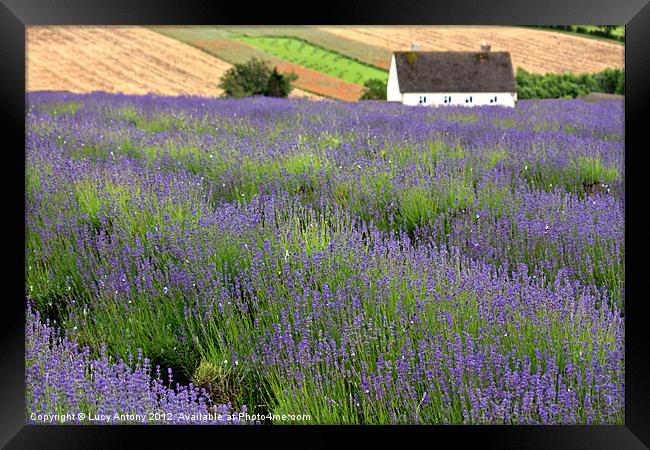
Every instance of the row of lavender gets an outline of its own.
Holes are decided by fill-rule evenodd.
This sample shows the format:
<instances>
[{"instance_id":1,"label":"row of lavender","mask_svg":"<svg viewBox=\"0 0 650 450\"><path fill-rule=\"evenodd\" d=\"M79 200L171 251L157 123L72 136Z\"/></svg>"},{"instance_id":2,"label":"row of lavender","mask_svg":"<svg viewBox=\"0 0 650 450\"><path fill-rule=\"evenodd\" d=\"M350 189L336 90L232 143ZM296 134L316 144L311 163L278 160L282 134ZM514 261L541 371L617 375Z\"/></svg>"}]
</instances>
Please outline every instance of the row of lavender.
<instances>
[{"instance_id":1,"label":"row of lavender","mask_svg":"<svg viewBox=\"0 0 650 450\"><path fill-rule=\"evenodd\" d=\"M48 320L42 322L40 313L28 306L26 328L26 357L27 421L34 424L83 424L90 423L113 424L241 424L240 414L231 409L231 405L213 405L205 390L191 385L187 386L173 385L173 375L169 369L167 384L163 380L160 367L156 366L156 377L152 377L150 361L139 352L136 359L110 361L105 349L101 350L98 358L91 358L89 347L80 347L74 336L62 336L60 330L52 326Z\"/></svg>"},{"instance_id":2,"label":"row of lavender","mask_svg":"<svg viewBox=\"0 0 650 450\"><path fill-rule=\"evenodd\" d=\"M186 381L202 386L209 401L255 412L308 414L315 423L623 423L624 140L621 103L523 102L517 108L429 109L377 103L355 104L266 99L240 101L41 93L29 95L26 171L26 291L35 308L52 317L95 357L127 358L139 351ZM66 409L59 400L32 406L40 411Z\"/></svg>"}]
</instances>

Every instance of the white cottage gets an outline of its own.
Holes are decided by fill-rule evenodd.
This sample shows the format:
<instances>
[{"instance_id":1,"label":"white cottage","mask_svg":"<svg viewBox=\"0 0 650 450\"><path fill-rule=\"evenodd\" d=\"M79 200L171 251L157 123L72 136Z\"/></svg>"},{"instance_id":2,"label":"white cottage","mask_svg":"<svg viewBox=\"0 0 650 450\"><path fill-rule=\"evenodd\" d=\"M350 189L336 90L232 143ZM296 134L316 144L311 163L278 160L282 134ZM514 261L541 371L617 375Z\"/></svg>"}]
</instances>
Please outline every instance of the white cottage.
<instances>
[{"instance_id":1,"label":"white cottage","mask_svg":"<svg viewBox=\"0 0 650 450\"><path fill-rule=\"evenodd\" d=\"M480 52L427 52L415 51L395 52L392 57L387 88L387 100L400 102L406 105L422 105L429 106L452 105L463 106L496 105L514 107L517 100L516 85L510 54L506 52L489 52L489 46L483 45Z\"/></svg>"}]
</instances>

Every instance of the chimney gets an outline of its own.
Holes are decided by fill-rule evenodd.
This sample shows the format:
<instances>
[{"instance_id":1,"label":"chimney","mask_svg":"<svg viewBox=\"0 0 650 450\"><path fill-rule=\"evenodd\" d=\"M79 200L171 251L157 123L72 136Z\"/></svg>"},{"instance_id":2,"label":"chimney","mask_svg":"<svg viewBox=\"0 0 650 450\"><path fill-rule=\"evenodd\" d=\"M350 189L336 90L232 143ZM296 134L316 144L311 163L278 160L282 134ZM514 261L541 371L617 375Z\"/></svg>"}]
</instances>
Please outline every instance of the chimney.
<instances>
[{"instance_id":1,"label":"chimney","mask_svg":"<svg viewBox=\"0 0 650 450\"><path fill-rule=\"evenodd\" d=\"M486 40L483 40L480 47L481 52L486 53L490 51L491 47L487 42Z\"/></svg>"}]
</instances>

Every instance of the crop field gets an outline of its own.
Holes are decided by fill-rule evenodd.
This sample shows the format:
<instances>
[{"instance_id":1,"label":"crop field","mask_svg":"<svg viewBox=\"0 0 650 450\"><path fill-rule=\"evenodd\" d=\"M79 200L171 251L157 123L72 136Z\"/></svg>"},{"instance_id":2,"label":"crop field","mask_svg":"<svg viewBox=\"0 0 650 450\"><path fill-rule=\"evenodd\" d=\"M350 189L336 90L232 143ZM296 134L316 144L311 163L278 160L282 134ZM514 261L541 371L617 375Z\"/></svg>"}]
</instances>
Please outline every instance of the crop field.
<instances>
[{"instance_id":1,"label":"crop field","mask_svg":"<svg viewBox=\"0 0 650 450\"><path fill-rule=\"evenodd\" d=\"M520 66L532 73L561 72L596 72L605 68L623 67L624 46L618 43L538 29L510 27L333 27L160 26L150 27L127 26L29 26L26 30L26 91L50 90L84 93L99 91L130 94L186 95L217 96L223 92L218 85L221 77L233 64L246 62L251 58L264 59L285 72L294 72L299 76L290 96L357 101L363 91L363 83L370 78L386 79L393 51L409 49L413 41L419 43L422 50L476 50L481 40L486 39L493 45L493 49L511 51L515 68Z\"/></svg>"},{"instance_id":2,"label":"crop field","mask_svg":"<svg viewBox=\"0 0 650 450\"><path fill-rule=\"evenodd\" d=\"M624 46L620 43L547 30L516 27L474 26L435 26L424 27L374 26L360 27L329 26L318 28L346 39L354 40L393 51L411 50L411 43L417 43L421 51L477 51L482 40L489 41L493 51L507 51L511 53L514 69L520 67L531 73L562 73L568 71L574 73L595 73L607 68L624 67ZM389 58L383 67L389 68Z\"/></svg>"},{"instance_id":3,"label":"crop field","mask_svg":"<svg viewBox=\"0 0 650 450\"><path fill-rule=\"evenodd\" d=\"M222 46L238 36L245 36L253 38L272 37L293 38L336 53L368 65L387 69L386 61L390 62L392 52L388 49L371 45L351 39L347 39L335 34L324 31L312 26L157 26L152 26L150 29L165 35L190 43L198 43L202 46L208 47L213 46L218 47L220 52L224 52L224 59L229 60L233 59L238 62L244 62L248 53L232 53ZM248 47L248 51L256 51L255 47ZM263 56L259 52L257 56ZM274 56L267 53L266 56Z\"/></svg>"},{"instance_id":4,"label":"crop field","mask_svg":"<svg viewBox=\"0 0 650 450\"><path fill-rule=\"evenodd\" d=\"M359 62L344 56L295 38L279 37L253 37L241 36L237 39L283 59L351 83L362 85L369 79L380 79L387 82L388 72Z\"/></svg>"},{"instance_id":5,"label":"crop field","mask_svg":"<svg viewBox=\"0 0 650 450\"><path fill-rule=\"evenodd\" d=\"M428 108L373 101L357 103L266 98L228 99L35 92L27 94L25 175L26 239L25 245L26 337L26 408L28 423L62 423L62 414L74 414L71 423L355 424L624 424L624 202L625 188L623 102L566 100L520 101L516 107Z\"/></svg>"},{"instance_id":6,"label":"crop field","mask_svg":"<svg viewBox=\"0 0 650 450\"><path fill-rule=\"evenodd\" d=\"M157 33L143 27L125 26L29 26L26 30L26 91L46 90L82 93L99 91L128 94L146 94L219 96L222 92L218 85L221 77L232 65L175 39ZM318 97L295 88L290 95L312 98Z\"/></svg>"},{"instance_id":7,"label":"crop field","mask_svg":"<svg viewBox=\"0 0 650 450\"><path fill-rule=\"evenodd\" d=\"M483 26L437 26L433 27L377 26L358 27L346 26L275 26L261 27L239 26L156 26L149 29L193 46L232 64L247 62L251 58L266 60L284 70L296 72L300 76L295 84L300 89L324 97L349 101L357 101L363 91L362 84L371 78L386 79L393 51L411 50L411 44L417 44L422 51L478 51L481 42L486 39L495 51L507 51L511 53L515 70L520 67L531 73L594 73L609 68L622 68L624 64L624 47L621 43L555 31L525 27Z\"/></svg>"},{"instance_id":8,"label":"crop field","mask_svg":"<svg viewBox=\"0 0 650 450\"><path fill-rule=\"evenodd\" d=\"M251 37L289 37L297 39L351 58L362 63L377 67L385 67L385 61L390 61L392 52L387 49L370 45L354 40L345 38L319 29L313 26L222 26L218 27L231 35L243 35Z\"/></svg>"},{"instance_id":9,"label":"crop field","mask_svg":"<svg viewBox=\"0 0 650 450\"><path fill-rule=\"evenodd\" d=\"M319 71L284 59L246 42L236 39L238 35L231 33L220 27L163 26L165 27L151 27L155 31L193 46L232 64L244 63L253 58L264 60L277 67L282 72L295 72L299 77L293 84L298 88L317 96L348 101L357 101L363 90L362 85L348 82Z\"/></svg>"}]
</instances>

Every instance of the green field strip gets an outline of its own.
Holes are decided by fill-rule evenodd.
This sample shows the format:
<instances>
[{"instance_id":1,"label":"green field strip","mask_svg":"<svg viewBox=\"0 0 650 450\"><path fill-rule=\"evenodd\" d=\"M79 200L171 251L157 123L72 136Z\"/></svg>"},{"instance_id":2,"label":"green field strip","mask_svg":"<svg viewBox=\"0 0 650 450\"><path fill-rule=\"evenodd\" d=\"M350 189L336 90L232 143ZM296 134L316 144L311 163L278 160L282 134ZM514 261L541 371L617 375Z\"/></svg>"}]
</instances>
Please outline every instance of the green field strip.
<instances>
[{"instance_id":1,"label":"green field strip","mask_svg":"<svg viewBox=\"0 0 650 450\"><path fill-rule=\"evenodd\" d=\"M388 72L360 62L343 55L312 44L304 40L291 37L262 37L238 36L236 40L253 46L282 59L342 80L362 86L367 80L374 79L387 80Z\"/></svg>"},{"instance_id":2,"label":"green field strip","mask_svg":"<svg viewBox=\"0 0 650 450\"><path fill-rule=\"evenodd\" d=\"M267 27L241 26L237 27L191 26L149 26L150 29L194 46L221 58L230 63L238 63L253 57L265 59L275 62L272 54L253 51L230 46L236 36L261 37L288 37L301 40L313 46L320 47L324 50L336 53L365 65L382 70L383 63L387 66L393 53L385 49L340 37L331 33L307 27ZM254 53L257 56L248 56Z\"/></svg>"},{"instance_id":3,"label":"green field strip","mask_svg":"<svg viewBox=\"0 0 650 450\"><path fill-rule=\"evenodd\" d=\"M153 26L148 28L156 32L180 41L231 64L245 63L252 58L255 58L267 61L273 64L278 64L286 61L273 55L246 44L230 39L228 33L224 30L211 27L211 29L204 30L205 27L175 27L165 26L163 27ZM326 99L337 100L337 98L331 96L302 86L294 86L301 90ZM218 45L210 46L206 46L206 41L212 41ZM196 39L197 36L203 39Z\"/></svg>"},{"instance_id":4,"label":"green field strip","mask_svg":"<svg viewBox=\"0 0 650 450\"><path fill-rule=\"evenodd\" d=\"M226 26L224 29L236 35L244 35L252 37L275 37L279 36L296 38L307 42L312 45L321 47L324 49L335 52L347 57L383 70L383 67L387 67L390 62L392 52L384 48L342 37L338 35L312 27L306 26L266 26L262 27L250 26L242 26L236 27Z\"/></svg>"},{"instance_id":5,"label":"green field strip","mask_svg":"<svg viewBox=\"0 0 650 450\"><path fill-rule=\"evenodd\" d=\"M560 33L583 38L591 39L618 44L624 46L624 42L617 38L625 36L625 26L618 26L613 33L613 37L608 37L576 31L578 30L565 30L552 28L548 28L543 26L524 26L527 28L534 28L534 29ZM588 29L597 29L597 26L586 26L580 25L580 27Z\"/></svg>"}]
</instances>

